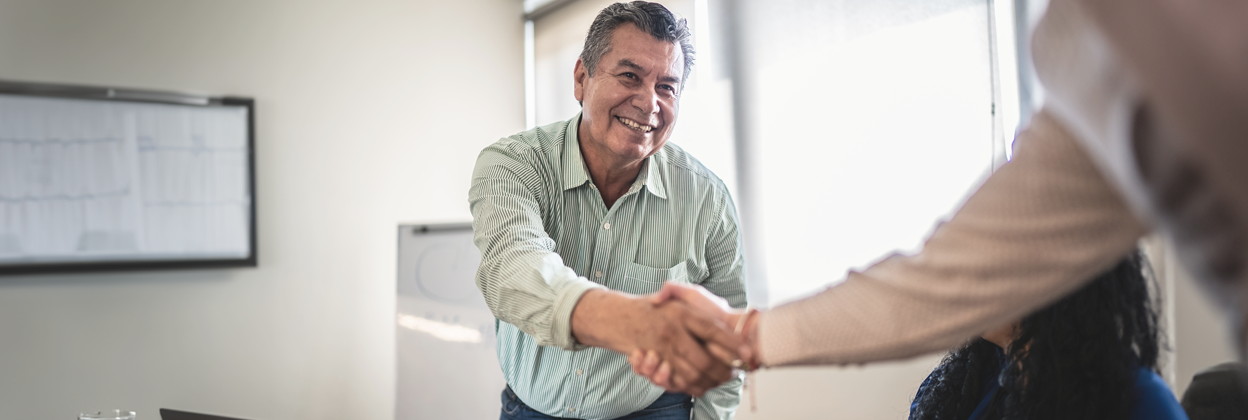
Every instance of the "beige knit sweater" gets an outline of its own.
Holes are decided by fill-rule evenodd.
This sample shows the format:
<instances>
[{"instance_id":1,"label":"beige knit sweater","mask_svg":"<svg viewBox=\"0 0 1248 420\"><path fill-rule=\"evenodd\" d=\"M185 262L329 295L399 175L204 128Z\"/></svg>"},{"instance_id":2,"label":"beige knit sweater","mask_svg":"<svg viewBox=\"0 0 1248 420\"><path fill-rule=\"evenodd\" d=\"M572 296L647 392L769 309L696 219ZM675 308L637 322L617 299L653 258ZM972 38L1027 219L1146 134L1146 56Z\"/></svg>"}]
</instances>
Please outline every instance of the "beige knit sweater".
<instances>
[{"instance_id":1,"label":"beige knit sweater","mask_svg":"<svg viewBox=\"0 0 1248 420\"><path fill-rule=\"evenodd\" d=\"M986 182L951 220L937 229L918 256L893 256L813 297L776 308L760 318L761 358L767 365L855 363L907 357L948 348L1000 324L1013 321L1071 291L1117 261L1153 223L1178 244L1178 255L1215 300L1226 310L1239 337L1241 357L1248 358L1248 227L1248 198L1243 131L1248 78L1244 78L1243 29L1235 25L1248 8L1177 0L1130 1L1052 0L1033 36L1034 62L1046 93L1046 106L1017 140L1015 158ZM1158 31L1162 26L1184 30Z\"/></svg>"},{"instance_id":2,"label":"beige knit sweater","mask_svg":"<svg viewBox=\"0 0 1248 420\"><path fill-rule=\"evenodd\" d=\"M1040 112L1017 140L1014 158L992 175L948 222L938 227L917 256L892 256L862 272L852 272L845 281L814 296L775 308L761 316L759 329L760 353L763 365L843 364L898 359L948 349L993 327L1013 321L1079 287L1131 250L1147 230L1069 133L1046 111Z\"/></svg>"}]
</instances>

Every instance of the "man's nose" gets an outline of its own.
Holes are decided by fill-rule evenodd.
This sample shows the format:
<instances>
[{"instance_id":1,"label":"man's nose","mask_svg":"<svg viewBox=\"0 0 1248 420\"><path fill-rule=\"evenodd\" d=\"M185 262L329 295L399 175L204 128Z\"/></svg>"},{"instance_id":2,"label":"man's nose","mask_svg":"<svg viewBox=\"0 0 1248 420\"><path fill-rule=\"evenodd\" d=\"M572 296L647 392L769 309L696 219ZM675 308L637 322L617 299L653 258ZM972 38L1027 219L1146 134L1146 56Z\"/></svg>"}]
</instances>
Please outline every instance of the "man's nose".
<instances>
[{"instance_id":1,"label":"man's nose","mask_svg":"<svg viewBox=\"0 0 1248 420\"><path fill-rule=\"evenodd\" d=\"M657 91L653 88L642 88L637 94L633 96L633 105L639 109L644 115L653 115L658 113L661 107L661 99Z\"/></svg>"}]
</instances>

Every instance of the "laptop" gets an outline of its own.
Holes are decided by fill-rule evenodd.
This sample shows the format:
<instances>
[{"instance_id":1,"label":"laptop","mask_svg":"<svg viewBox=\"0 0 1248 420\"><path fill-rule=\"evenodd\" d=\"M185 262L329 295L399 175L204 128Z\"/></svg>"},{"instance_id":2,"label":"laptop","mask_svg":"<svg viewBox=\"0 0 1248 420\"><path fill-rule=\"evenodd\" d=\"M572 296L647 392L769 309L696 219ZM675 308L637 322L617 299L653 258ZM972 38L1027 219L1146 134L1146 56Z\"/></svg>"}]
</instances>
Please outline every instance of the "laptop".
<instances>
[{"instance_id":1,"label":"laptop","mask_svg":"<svg viewBox=\"0 0 1248 420\"><path fill-rule=\"evenodd\" d=\"M189 412L161 408L159 411L162 420L244 420L242 419Z\"/></svg>"}]
</instances>

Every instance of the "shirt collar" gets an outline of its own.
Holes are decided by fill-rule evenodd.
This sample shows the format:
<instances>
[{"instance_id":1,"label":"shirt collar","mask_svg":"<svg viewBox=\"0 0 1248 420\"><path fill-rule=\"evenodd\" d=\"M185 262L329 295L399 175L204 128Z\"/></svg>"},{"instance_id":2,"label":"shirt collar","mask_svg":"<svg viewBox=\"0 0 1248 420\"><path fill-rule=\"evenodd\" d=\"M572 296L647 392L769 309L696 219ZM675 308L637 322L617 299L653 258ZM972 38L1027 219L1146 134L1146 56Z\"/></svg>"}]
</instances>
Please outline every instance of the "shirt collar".
<instances>
[{"instance_id":1,"label":"shirt collar","mask_svg":"<svg viewBox=\"0 0 1248 420\"><path fill-rule=\"evenodd\" d=\"M587 169L585 165L579 148L578 131L581 113L577 113L568 123L565 128L564 143L562 154L562 186L565 191L571 189L581 186L590 181Z\"/></svg>"},{"instance_id":2,"label":"shirt collar","mask_svg":"<svg viewBox=\"0 0 1248 420\"><path fill-rule=\"evenodd\" d=\"M579 187L588 182L592 182L580 151L578 134L581 112L570 120L565 130L565 137L562 160L562 186L565 191L571 189ZM638 178L630 188L630 192L645 187L646 191L659 198L667 199L661 169L660 159L666 154L661 150L645 160Z\"/></svg>"}]
</instances>

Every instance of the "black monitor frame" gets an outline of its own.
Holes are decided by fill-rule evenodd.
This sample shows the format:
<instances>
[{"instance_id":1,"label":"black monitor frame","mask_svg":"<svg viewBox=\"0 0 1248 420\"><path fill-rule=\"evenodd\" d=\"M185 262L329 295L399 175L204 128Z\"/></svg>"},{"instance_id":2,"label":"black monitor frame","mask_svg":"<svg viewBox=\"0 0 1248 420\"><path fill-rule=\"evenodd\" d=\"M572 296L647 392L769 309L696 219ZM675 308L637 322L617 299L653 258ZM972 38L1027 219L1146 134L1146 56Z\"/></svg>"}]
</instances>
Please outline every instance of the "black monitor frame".
<instances>
[{"instance_id":1,"label":"black monitor frame","mask_svg":"<svg viewBox=\"0 0 1248 420\"><path fill-rule=\"evenodd\" d=\"M22 82L0 80L0 94L40 97L132 102L201 107L243 107L247 109L247 174L246 188L250 197L249 222L249 255L242 258L166 260L84 261L63 261L40 263L0 265L0 276L22 274L121 271L250 267L258 267L257 202L255 160L255 101L251 98L228 96L210 96L151 90L74 85Z\"/></svg>"}]
</instances>

